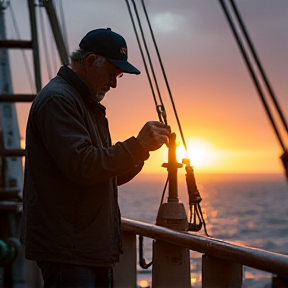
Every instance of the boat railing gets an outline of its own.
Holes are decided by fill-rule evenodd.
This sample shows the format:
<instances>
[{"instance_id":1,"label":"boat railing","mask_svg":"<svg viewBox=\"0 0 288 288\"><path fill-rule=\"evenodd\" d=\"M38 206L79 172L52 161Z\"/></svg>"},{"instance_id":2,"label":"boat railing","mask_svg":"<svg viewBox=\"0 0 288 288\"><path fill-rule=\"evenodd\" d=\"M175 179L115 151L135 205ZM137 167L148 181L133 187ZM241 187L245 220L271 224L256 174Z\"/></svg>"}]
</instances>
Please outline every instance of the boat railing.
<instances>
[{"instance_id":1,"label":"boat railing","mask_svg":"<svg viewBox=\"0 0 288 288\"><path fill-rule=\"evenodd\" d=\"M243 265L264 271L269 272L277 276L286 278L288 274L288 256L242 245L236 244L211 237L194 234L184 231L178 231L148 223L124 218L122 218L123 246L123 253L120 258L120 262L115 266L115 287L136 287L137 277L137 249L136 236L139 235L153 239L153 243L152 287L191 287L190 266L190 259L188 266L185 257L185 250L189 254L190 250L198 252L202 254L202 288L233 287L242 287L243 277ZM153 246L157 243L157 249Z\"/></svg>"}]
</instances>

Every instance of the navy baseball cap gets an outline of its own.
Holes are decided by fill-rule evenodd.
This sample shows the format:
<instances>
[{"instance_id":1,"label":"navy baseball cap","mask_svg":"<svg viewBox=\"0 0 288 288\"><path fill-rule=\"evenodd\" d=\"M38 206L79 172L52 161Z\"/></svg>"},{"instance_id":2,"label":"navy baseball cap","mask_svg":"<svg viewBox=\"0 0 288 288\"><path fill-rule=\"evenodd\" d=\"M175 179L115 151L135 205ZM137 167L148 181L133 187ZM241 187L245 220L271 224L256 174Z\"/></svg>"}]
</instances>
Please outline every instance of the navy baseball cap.
<instances>
[{"instance_id":1,"label":"navy baseball cap","mask_svg":"<svg viewBox=\"0 0 288 288\"><path fill-rule=\"evenodd\" d=\"M84 49L99 55L103 56L109 60L113 64L124 72L132 74L140 74L139 70L127 61L128 59L127 45L125 39L120 35L114 32L109 28L105 29L101 28L97 29L91 31L87 33L81 41L79 45L80 49Z\"/></svg>"}]
</instances>

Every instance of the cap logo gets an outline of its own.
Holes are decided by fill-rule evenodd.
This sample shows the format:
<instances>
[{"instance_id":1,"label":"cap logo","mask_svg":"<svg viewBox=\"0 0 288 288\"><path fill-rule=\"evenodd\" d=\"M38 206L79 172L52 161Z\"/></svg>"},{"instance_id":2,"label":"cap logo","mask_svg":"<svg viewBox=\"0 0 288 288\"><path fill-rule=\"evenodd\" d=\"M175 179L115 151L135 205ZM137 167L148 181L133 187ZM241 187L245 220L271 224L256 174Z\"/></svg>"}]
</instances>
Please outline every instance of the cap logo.
<instances>
[{"instance_id":1,"label":"cap logo","mask_svg":"<svg viewBox=\"0 0 288 288\"><path fill-rule=\"evenodd\" d=\"M120 53L121 53L126 55L127 53L127 48L122 47L121 49L120 47Z\"/></svg>"}]
</instances>

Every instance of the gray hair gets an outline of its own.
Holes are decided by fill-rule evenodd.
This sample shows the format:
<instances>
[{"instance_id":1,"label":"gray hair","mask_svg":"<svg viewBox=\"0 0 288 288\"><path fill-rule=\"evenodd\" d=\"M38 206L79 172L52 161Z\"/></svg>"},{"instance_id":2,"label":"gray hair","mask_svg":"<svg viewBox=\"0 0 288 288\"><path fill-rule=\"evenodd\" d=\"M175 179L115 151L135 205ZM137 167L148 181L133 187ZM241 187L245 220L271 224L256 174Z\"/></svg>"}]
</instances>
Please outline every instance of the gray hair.
<instances>
[{"instance_id":1,"label":"gray hair","mask_svg":"<svg viewBox=\"0 0 288 288\"><path fill-rule=\"evenodd\" d=\"M105 58L105 57L98 55L97 59L95 60L94 65L99 68L103 65L106 59Z\"/></svg>"},{"instance_id":2,"label":"gray hair","mask_svg":"<svg viewBox=\"0 0 288 288\"><path fill-rule=\"evenodd\" d=\"M78 62L83 63L84 57L91 53L93 53L83 49L78 49L71 53L70 58L72 63L73 62ZM94 63L95 66L99 68L100 67L104 64L106 58L100 55L96 55L98 56Z\"/></svg>"}]
</instances>

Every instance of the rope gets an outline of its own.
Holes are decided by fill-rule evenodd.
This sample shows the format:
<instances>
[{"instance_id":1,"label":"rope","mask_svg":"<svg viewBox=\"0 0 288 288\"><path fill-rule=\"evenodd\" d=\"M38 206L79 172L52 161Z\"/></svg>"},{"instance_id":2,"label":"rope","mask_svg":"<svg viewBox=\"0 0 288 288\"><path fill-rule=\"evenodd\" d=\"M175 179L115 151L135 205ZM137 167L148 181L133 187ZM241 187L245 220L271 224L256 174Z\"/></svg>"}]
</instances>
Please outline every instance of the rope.
<instances>
[{"instance_id":1,"label":"rope","mask_svg":"<svg viewBox=\"0 0 288 288\"><path fill-rule=\"evenodd\" d=\"M142 38L146 52L149 62L151 70L154 80L158 95L161 105L163 105L163 103L160 91L158 84L158 82L155 73L152 61L150 55L148 47L146 41L145 36L143 31L141 22L139 16L137 8L134 0L131 0L133 4L135 12L138 22L139 27L141 32Z\"/></svg>"},{"instance_id":2,"label":"rope","mask_svg":"<svg viewBox=\"0 0 288 288\"><path fill-rule=\"evenodd\" d=\"M135 13L141 33L142 39L149 62L154 81L157 91L159 100L161 104L160 106L158 103L153 86L146 62L141 44L139 38L137 30L135 26L135 23L133 18L128 0L126 0L127 5L134 29L141 54L145 68L146 73L149 81L156 108L156 109L158 116L160 122L164 122L167 126L167 120L166 113L162 99L160 91L158 84L153 66L150 55L145 38L143 31L136 4L135 4L134 0L132 0L132 2L134 9Z\"/></svg>"},{"instance_id":3,"label":"rope","mask_svg":"<svg viewBox=\"0 0 288 288\"><path fill-rule=\"evenodd\" d=\"M52 69L55 73L58 69L58 67L56 55L57 55L56 53L52 53L52 57L51 55L52 60L51 63ZM54 41L50 41L50 51L53 51L55 48L55 43ZM54 38L52 37L54 37L52 32L50 28L48 31L49 35L47 36L52 39Z\"/></svg>"},{"instance_id":4,"label":"rope","mask_svg":"<svg viewBox=\"0 0 288 288\"><path fill-rule=\"evenodd\" d=\"M147 264L144 258L143 251L143 243L144 239L143 235L139 235L139 263L140 267L144 269L148 269L153 263L153 261L152 261Z\"/></svg>"},{"instance_id":5,"label":"rope","mask_svg":"<svg viewBox=\"0 0 288 288\"><path fill-rule=\"evenodd\" d=\"M62 1L58 1L58 3L60 14L61 26L61 30L63 37L66 48L67 50L68 48L68 42L67 31L65 23L66 23L64 15L63 4L62 6Z\"/></svg>"},{"instance_id":6,"label":"rope","mask_svg":"<svg viewBox=\"0 0 288 288\"><path fill-rule=\"evenodd\" d=\"M288 132L288 126L285 118L276 98L275 94L269 82L265 72L260 62L253 44L249 36L247 29L246 29L240 13L239 13L235 3L234 0L230 0L233 10L236 16L238 21L246 40L249 47L260 72L271 98L277 111L279 115L283 125L285 128L286 132Z\"/></svg>"},{"instance_id":7,"label":"rope","mask_svg":"<svg viewBox=\"0 0 288 288\"><path fill-rule=\"evenodd\" d=\"M139 48L144 65L145 69L149 84L151 89L154 102L156 107L157 107L158 104L155 93L152 83L150 75L146 62L142 48L138 34L135 24L135 23L128 0L126 0L126 5L127 3L128 10L132 23L133 27L136 37ZM160 121L160 116L159 119ZM158 115L159 117L159 114Z\"/></svg>"},{"instance_id":8,"label":"rope","mask_svg":"<svg viewBox=\"0 0 288 288\"><path fill-rule=\"evenodd\" d=\"M273 117L270 111L262 90L258 80L250 62L246 52L238 34L237 33L236 28L234 24L226 6L224 0L219 0L221 6L223 10L228 22L236 40L241 51L247 67L253 80L255 86L257 90L268 117L269 118L271 123L278 138L280 145L285 153L286 149L283 142L280 134L276 125ZM234 8L236 9L236 7L234 4ZM256 52L254 51L254 52L256 56Z\"/></svg>"},{"instance_id":9,"label":"rope","mask_svg":"<svg viewBox=\"0 0 288 288\"><path fill-rule=\"evenodd\" d=\"M38 10L39 12L40 24L42 33L40 34L42 35L43 47L45 52L45 56L47 71L49 79L53 78L52 77L52 73L51 69L49 56L47 47L46 34L44 21L44 17L43 12L41 16L40 14L40 10Z\"/></svg>"},{"instance_id":10,"label":"rope","mask_svg":"<svg viewBox=\"0 0 288 288\"><path fill-rule=\"evenodd\" d=\"M166 191L169 180L169 179L168 175L167 177L164 188L163 190L161 199L159 207L161 206L164 200L165 191Z\"/></svg>"},{"instance_id":11,"label":"rope","mask_svg":"<svg viewBox=\"0 0 288 288\"><path fill-rule=\"evenodd\" d=\"M187 151L187 147L186 143L182 129L178 115L176 108L171 91L168 81L165 71L160 55L159 51L154 35L150 22L147 11L145 5L144 0L141 0L142 5L147 21L151 35L154 45L158 58L162 71L162 72L167 88L169 94L173 109L177 122L181 137L185 150Z\"/></svg>"}]
</instances>

